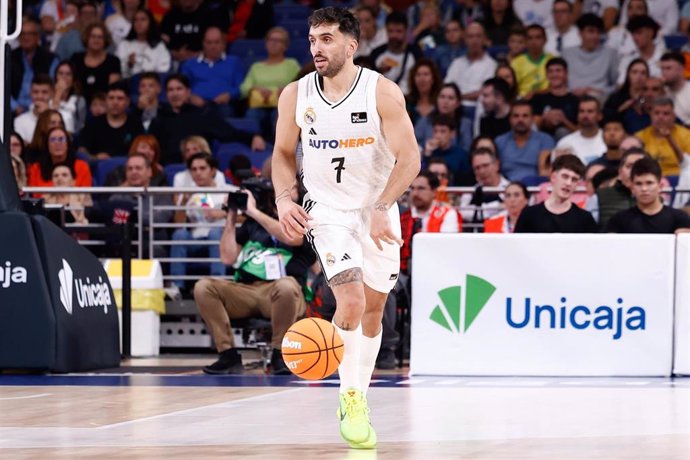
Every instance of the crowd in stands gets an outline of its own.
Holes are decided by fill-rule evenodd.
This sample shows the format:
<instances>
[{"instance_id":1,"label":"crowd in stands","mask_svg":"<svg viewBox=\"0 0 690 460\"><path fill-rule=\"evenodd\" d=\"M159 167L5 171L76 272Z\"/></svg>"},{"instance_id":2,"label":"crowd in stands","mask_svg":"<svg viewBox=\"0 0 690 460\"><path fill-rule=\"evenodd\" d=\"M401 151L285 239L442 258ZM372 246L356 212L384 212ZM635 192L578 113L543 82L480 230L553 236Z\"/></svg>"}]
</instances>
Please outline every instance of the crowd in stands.
<instances>
[{"instance_id":1,"label":"crowd in stands","mask_svg":"<svg viewBox=\"0 0 690 460\"><path fill-rule=\"evenodd\" d=\"M690 0L400 0L244 2L213 0L25 0L21 36L12 44L10 85L14 133L11 138L12 160L19 186L158 186L227 188L260 171L274 141L277 100L284 86L313 70L307 39L307 16L316 6L348 6L360 21L361 35L354 62L378 71L397 84L405 95L424 169L412 185L402 203L403 236L408 242L416 232L676 232L689 227L688 193L661 193L668 186L690 189L690 43ZM200 209L158 213L156 220L210 224L169 233L168 240L220 240L224 217L223 194L176 194L158 204L177 204ZM95 202L87 195L47 194L46 201L70 205L70 220L82 224L99 217L88 212ZM171 256L184 258L202 246L172 246ZM130 195L113 193L109 201L137 203ZM474 191L458 195L446 191L449 186L469 186ZM402 247L403 273L409 268L410 245ZM181 262L170 267L173 273L184 276L187 266ZM215 275L227 272L221 262L210 268ZM540 186L538 193L529 194L526 187ZM209 257L220 258L217 246Z\"/></svg>"}]
</instances>

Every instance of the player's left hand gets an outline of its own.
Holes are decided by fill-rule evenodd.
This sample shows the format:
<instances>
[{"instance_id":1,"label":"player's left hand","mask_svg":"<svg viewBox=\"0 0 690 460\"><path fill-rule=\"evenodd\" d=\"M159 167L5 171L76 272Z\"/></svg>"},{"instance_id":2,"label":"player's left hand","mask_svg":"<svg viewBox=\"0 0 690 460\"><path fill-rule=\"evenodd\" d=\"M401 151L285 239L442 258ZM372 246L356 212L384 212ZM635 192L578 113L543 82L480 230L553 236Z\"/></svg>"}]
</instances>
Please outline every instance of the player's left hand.
<instances>
[{"instance_id":1,"label":"player's left hand","mask_svg":"<svg viewBox=\"0 0 690 460\"><path fill-rule=\"evenodd\" d=\"M389 244L397 244L401 247L403 244L403 240L395 235L392 229L390 219L388 215L388 211L378 210L372 207L370 217L370 236L379 250L384 251L381 242Z\"/></svg>"}]
</instances>

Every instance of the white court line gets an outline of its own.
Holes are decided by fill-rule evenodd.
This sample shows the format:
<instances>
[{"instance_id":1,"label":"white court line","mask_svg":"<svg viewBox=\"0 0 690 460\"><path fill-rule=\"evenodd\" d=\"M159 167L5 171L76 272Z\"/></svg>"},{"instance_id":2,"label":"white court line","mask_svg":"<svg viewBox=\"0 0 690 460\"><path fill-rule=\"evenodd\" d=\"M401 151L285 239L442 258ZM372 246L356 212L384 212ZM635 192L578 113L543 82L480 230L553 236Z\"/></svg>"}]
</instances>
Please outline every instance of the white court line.
<instances>
[{"instance_id":1,"label":"white court line","mask_svg":"<svg viewBox=\"0 0 690 460\"><path fill-rule=\"evenodd\" d=\"M426 382L426 380L420 380L406 379L408 380L404 380L397 382L396 381L396 385L411 385L420 384Z\"/></svg>"},{"instance_id":2,"label":"white court line","mask_svg":"<svg viewBox=\"0 0 690 460\"><path fill-rule=\"evenodd\" d=\"M292 388L283 391L273 392L267 394L252 396L236 400L196 407L142 418L97 427L92 429L101 430L130 425L133 424L173 416L182 415L212 408L228 407L232 407L236 405L251 401L259 400L273 396L279 395L283 395L287 393L295 392L303 388Z\"/></svg>"},{"instance_id":3,"label":"white court line","mask_svg":"<svg viewBox=\"0 0 690 460\"><path fill-rule=\"evenodd\" d=\"M12 397L0 398L0 401L13 400L33 399L53 395L50 393L46 393L42 394L39 394L23 396Z\"/></svg>"}]
</instances>

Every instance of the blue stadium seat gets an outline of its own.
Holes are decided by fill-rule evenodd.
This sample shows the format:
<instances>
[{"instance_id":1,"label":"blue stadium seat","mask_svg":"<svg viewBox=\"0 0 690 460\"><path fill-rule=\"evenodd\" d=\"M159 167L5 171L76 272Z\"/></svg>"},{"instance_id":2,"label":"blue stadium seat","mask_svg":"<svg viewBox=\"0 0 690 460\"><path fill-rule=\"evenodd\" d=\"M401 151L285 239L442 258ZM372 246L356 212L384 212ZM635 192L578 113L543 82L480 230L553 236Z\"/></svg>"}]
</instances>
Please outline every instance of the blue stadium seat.
<instances>
[{"instance_id":1,"label":"blue stadium seat","mask_svg":"<svg viewBox=\"0 0 690 460\"><path fill-rule=\"evenodd\" d=\"M94 178L97 185L103 186L105 184L108 174L118 167L125 165L127 157L113 157L108 159L98 160L96 164L96 173Z\"/></svg>"},{"instance_id":2,"label":"blue stadium seat","mask_svg":"<svg viewBox=\"0 0 690 460\"><path fill-rule=\"evenodd\" d=\"M260 133L260 127L258 121L254 119L246 118L226 118L225 121L231 125L236 129L252 133Z\"/></svg>"},{"instance_id":3,"label":"blue stadium seat","mask_svg":"<svg viewBox=\"0 0 690 460\"><path fill-rule=\"evenodd\" d=\"M228 167L231 159L238 154L246 155L250 160L253 166L260 169L263 163L272 153L273 147L268 144L266 149L262 151L252 151L249 146L239 143L221 143L215 151L214 155L218 161L219 169L224 172Z\"/></svg>"},{"instance_id":4,"label":"blue stadium seat","mask_svg":"<svg viewBox=\"0 0 690 460\"><path fill-rule=\"evenodd\" d=\"M303 20L285 20L278 24L279 25L285 28L288 32L292 41L306 40L308 36L309 28L307 21Z\"/></svg>"},{"instance_id":5,"label":"blue stadium seat","mask_svg":"<svg viewBox=\"0 0 690 460\"><path fill-rule=\"evenodd\" d=\"M687 35L665 35L664 38L665 44L667 49L677 51L681 49L684 45L688 43L688 39Z\"/></svg>"},{"instance_id":6,"label":"blue stadium seat","mask_svg":"<svg viewBox=\"0 0 690 460\"><path fill-rule=\"evenodd\" d=\"M487 49L488 53L496 60L504 59L508 52L508 48L507 45L495 45L497 46L492 46Z\"/></svg>"},{"instance_id":7,"label":"blue stadium seat","mask_svg":"<svg viewBox=\"0 0 690 460\"><path fill-rule=\"evenodd\" d=\"M293 40L286 51L285 55L295 59L302 65L311 60L312 58L309 48L309 42L305 39L300 39L298 40Z\"/></svg>"},{"instance_id":8,"label":"blue stadium seat","mask_svg":"<svg viewBox=\"0 0 690 460\"><path fill-rule=\"evenodd\" d=\"M166 177L167 182L169 186L173 186L174 181L174 177L177 173L186 169L186 165L183 163L175 163L164 166L164 170Z\"/></svg>"},{"instance_id":9,"label":"blue stadium seat","mask_svg":"<svg viewBox=\"0 0 690 460\"><path fill-rule=\"evenodd\" d=\"M527 176L520 181L528 187L537 186L538 186L545 182L549 182L549 178L545 176Z\"/></svg>"},{"instance_id":10,"label":"blue stadium seat","mask_svg":"<svg viewBox=\"0 0 690 460\"><path fill-rule=\"evenodd\" d=\"M228 53L239 57L248 56L266 56L265 40L261 39L237 39L228 46Z\"/></svg>"},{"instance_id":11,"label":"blue stadium seat","mask_svg":"<svg viewBox=\"0 0 690 460\"><path fill-rule=\"evenodd\" d=\"M671 176L666 176L666 178L668 181L671 187L675 188L676 187L677 187L679 179L679 176L673 175Z\"/></svg>"},{"instance_id":12,"label":"blue stadium seat","mask_svg":"<svg viewBox=\"0 0 690 460\"><path fill-rule=\"evenodd\" d=\"M311 9L303 5L291 3L281 3L273 5L274 13L274 19L276 24L280 24L286 20L306 20L311 13Z\"/></svg>"}]
</instances>

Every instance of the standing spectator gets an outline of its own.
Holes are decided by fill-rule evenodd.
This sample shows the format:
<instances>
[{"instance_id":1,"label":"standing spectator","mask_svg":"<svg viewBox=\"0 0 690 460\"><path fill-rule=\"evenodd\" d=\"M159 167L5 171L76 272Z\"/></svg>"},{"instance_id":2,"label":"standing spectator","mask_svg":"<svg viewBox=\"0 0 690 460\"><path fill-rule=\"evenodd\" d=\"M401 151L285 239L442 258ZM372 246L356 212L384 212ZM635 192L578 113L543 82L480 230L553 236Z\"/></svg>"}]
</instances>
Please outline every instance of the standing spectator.
<instances>
[{"instance_id":1,"label":"standing spectator","mask_svg":"<svg viewBox=\"0 0 690 460\"><path fill-rule=\"evenodd\" d=\"M511 107L510 102L509 88L507 83L500 78L494 77L485 81L482 87L479 101L482 114L481 118L479 118L478 135L494 138L510 131L510 125L509 116Z\"/></svg>"},{"instance_id":2,"label":"standing spectator","mask_svg":"<svg viewBox=\"0 0 690 460\"><path fill-rule=\"evenodd\" d=\"M207 153L211 150L206 140L200 136L190 136L182 140L181 145L181 152L183 161L186 165L189 160L194 154L201 153ZM177 188L190 187L194 187L194 181L189 169L188 168L175 174L173 181L173 187ZM223 172L217 169L214 178L214 183L217 185L224 186L225 180Z\"/></svg>"},{"instance_id":3,"label":"standing spectator","mask_svg":"<svg viewBox=\"0 0 690 460\"><path fill-rule=\"evenodd\" d=\"M575 95L580 96L587 94L602 98L613 92L617 79L618 59L614 50L601 45L601 37L604 30L603 20L594 14L584 14L577 22L582 44L578 47L567 48L563 50L562 56L568 62L570 88Z\"/></svg>"},{"instance_id":4,"label":"standing spectator","mask_svg":"<svg viewBox=\"0 0 690 460\"><path fill-rule=\"evenodd\" d=\"M260 135L239 131L218 117L215 111L209 111L190 104L191 92L188 79L182 74L173 74L166 79L166 94L168 105L160 108L158 115L151 123L149 132L157 137L161 143L161 161L163 165L180 162L180 144L183 139L192 135L200 135L209 140L218 140L222 142L240 142L251 146L253 150L264 150L266 146L265 141Z\"/></svg>"},{"instance_id":5,"label":"standing spectator","mask_svg":"<svg viewBox=\"0 0 690 460\"><path fill-rule=\"evenodd\" d=\"M677 27L679 23L679 9L677 0L649 0L647 1L649 12L649 16L654 19L656 23L661 25L660 31L662 35L671 35L676 32ZM620 25L625 26L628 24L628 18L622 17L620 21ZM623 4L623 8L626 8L628 3L632 0L626 0Z\"/></svg>"},{"instance_id":6,"label":"standing spectator","mask_svg":"<svg viewBox=\"0 0 690 460\"><path fill-rule=\"evenodd\" d=\"M120 61L122 76L128 78L143 72L152 72L163 73L169 71L171 66L171 56L160 36L157 25L154 21L151 12L147 10L138 10L134 15L133 24L130 31L122 41L118 44L116 53Z\"/></svg>"},{"instance_id":7,"label":"standing spectator","mask_svg":"<svg viewBox=\"0 0 690 460\"><path fill-rule=\"evenodd\" d=\"M189 59L182 64L180 72L189 79L192 93L190 101L194 106L203 107L210 103L215 104L221 114L226 117L231 116L229 102L238 100L240 95L240 86L244 78L244 73L240 60L235 56L228 56L225 52L226 43L224 33L218 27L209 27L205 32L203 38L203 52L198 57Z\"/></svg>"},{"instance_id":8,"label":"standing spectator","mask_svg":"<svg viewBox=\"0 0 690 460\"><path fill-rule=\"evenodd\" d=\"M455 83L461 91L463 98L463 106L471 110L465 110L464 117L472 120L474 116L474 109L483 83L494 75L497 64L484 49L486 38L483 27L478 23L472 23L467 27L465 39L467 50L467 54L454 60L451 64L445 78L445 83Z\"/></svg>"},{"instance_id":9,"label":"standing spectator","mask_svg":"<svg viewBox=\"0 0 690 460\"><path fill-rule=\"evenodd\" d=\"M552 136L557 140L567 135L576 129L577 114L579 102L579 98L570 92L568 88L568 64L563 58L551 58L546 65L546 77L549 83L548 90L534 95L530 100L535 116L535 123L538 128Z\"/></svg>"},{"instance_id":10,"label":"standing spectator","mask_svg":"<svg viewBox=\"0 0 690 460\"><path fill-rule=\"evenodd\" d=\"M203 0L180 0L164 17L161 26L162 37L171 52L173 60L181 63L198 55L202 48L202 37L205 30L213 25L223 31L227 31L229 25L228 16L221 12L213 12L203 5Z\"/></svg>"},{"instance_id":11,"label":"standing spectator","mask_svg":"<svg viewBox=\"0 0 690 460\"><path fill-rule=\"evenodd\" d=\"M65 118L65 122L71 124L67 126L68 131L74 133L79 133L84 126L86 118L86 102L84 98L81 94L81 89L79 84L75 77L74 66L68 61L63 61L57 66L54 89L54 93L51 106L66 114Z\"/></svg>"},{"instance_id":12,"label":"standing spectator","mask_svg":"<svg viewBox=\"0 0 690 460\"><path fill-rule=\"evenodd\" d=\"M96 5L93 0L87 0L80 3L78 9L78 13L70 29L60 36L54 53L62 60L70 60L74 54L85 51L84 43L82 39L86 27L90 24L98 20L98 14Z\"/></svg>"},{"instance_id":13,"label":"standing spectator","mask_svg":"<svg viewBox=\"0 0 690 460\"><path fill-rule=\"evenodd\" d=\"M517 16L525 26L538 25L545 29L553 26L552 8L554 4L554 0L522 0L515 2L514 9Z\"/></svg>"},{"instance_id":14,"label":"standing spectator","mask_svg":"<svg viewBox=\"0 0 690 460\"><path fill-rule=\"evenodd\" d=\"M135 16L137 11L144 7L145 0L113 0L112 3L115 9L113 13L107 16L105 20L105 24L109 31L116 47L127 37L131 30L135 21Z\"/></svg>"},{"instance_id":15,"label":"standing spectator","mask_svg":"<svg viewBox=\"0 0 690 460\"><path fill-rule=\"evenodd\" d=\"M477 180L474 193L465 193L461 196L460 205L460 211L464 222L471 222L476 224L483 223L485 219L491 218L499 213L503 207L503 195L495 192L488 192L484 191L484 187L496 187L505 188L510 182L500 174L500 162L497 157L496 153L486 148L480 147L473 151L471 155L471 161L472 169Z\"/></svg>"},{"instance_id":16,"label":"standing spectator","mask_svg":"<svg viewBox=\"0 0 690 460\"><path fill-rule=\"evenodd\" d=\"M548 86L548 82L546 78L546 64L553 56L544 52L544 48L546 41L546 32L542 26L534 24L527 27L526 31L527 41L527 48L526 53L515 58L510 62L516 74L518 86L518 96L529 99L535 92L546 90Z\"/></svg>"},{"instance_id":17,"label":"standing spectator","mask_svg":"<svg viewBox=\"0 0 690 460\"><path fill-rule=\"evenodd\" d=\"M580 159L573 155L566 154L559 157L554 161L550 178L554 190L544 202L524 209L517 222L514 233L597 233L596 224L591 214L572 203L571 198L583 176L585 168Z\"/></svg>"},{"instance_id":18,"label":"standing spectator","mask_svg":"<svg viewBox=\"0 0 690 460\"><path fill-rule=\"evenodd\" d=\"M646 80L649 78L649 68L647 62L640 58L637 58L630 62L626 70L626 77L622 87L609 96L604 106L604 117L622 117L627 110L633 109L641 113L642 110L641 105L644 99L643 95Z\"/></svg>"},{"instance_id":19,"label":"standing spectator","mask_svg":"<svg viewBox=\"0 0 690 460\"><path fill-rule=\"evenodd\" d=\"M670 52L663 55L660 61L662 77L667 88L668 93L674 102L675 114L686 126L690 125L690 84L684 79L684 72L685 60L682 54L675 52Z\"/></svg>"},{"instance_id":20,"label":"standing spectator","mask_svg":"<svg viewBox=\"0 0 690 460\"><path fill-rule=\"evenodd\" d=\"M618 170L623 153L621 145L626 136L623 124L620 119L613 118L605 120L603 127L603 140L606 146L606 152L600 157L590 162L588 166L592 164L598 164L603 166L608 169Z\"/></svg>"},{"instance_id":21,"label":"standing spectator","mask_svg":"<svg viewBox=\"0 0 690 460\"><path fill-rule=\"evenodd\" d=\"M503 196L505 210L494 216L484 221L484 233L513 233L521 213L529 205L529 193L526 186L520 182L510 182L506 187Z\"/></svg>"},{"instance_id":22,"label":"standing spectator","mask_svg":"<svg viewBox=\"0 0 690 460\"><path fill-rule=\"evenodd\" d=\"M109 87L106 98L106 114L90 120L86 125L80 139L80 151L88 154L97 159L109 158L113 156L123 157L127 155L132 141L136 136L143 133L143 127L139 119L126 113L130 103L127 85L123 82L116 82Z\"/></svg>"},{"instance_id":23,"label":"standing spectator","mask_svg":"<svg viewBox=\"0 0 690 460\"><path fill-rule=\"evenodd\" d=\"M639 233L674 234L690 232L690 217L686 212L666 206L661 199L661 168L657 161L650 158L643 158L634 163L631 171L632 191L636 201L635 206L617 213L611 218L606 226L606 231L614 233Z\"/></svg>"},{"instance_id":24,"label":"standing spectator","mask_svg":"<svg viewBox=\"0 0 690 460\"><path fill-rule=\"evenodd\" d=\"M660 97L653 101L651 113L651 125L635 134L644 144L651 157L659 162L663 175L679 175L681 160L690 153L690 130L680 125L675 123L674 103L669 97Z\"/></svg>"},{"instance_id":25,"label":"standing spectator","mask_svg":"<svg viewBox=\"0 0 690 460\"><path fill-rule=\"evenodd\" d=\"M558 57L564 49L571 47L578 47L581 43L581 39L577 29L574 24L573 5L569 0L555 0L552 7L553 25L546 28L547 41L545 47L546 52Z\"/></svg>"},{"instance_id":26,"label":"standing spectator","mask_svg":"<svg viewBox=\"0 0 690 460\"><path fill-rule=\"evenodd\" d=\"M467 52L464 43L464 30L460 21L452 19L446 23L444 31L445 43L437 46L433 54L433 58L438 66L441 75L445 76L453 60L457 59Z\"/></svg>"},{"instance_id":27,"label":"standing spectator","mask_svg":"<svg viewBox=\"0 0 690 460\"><path fill-rule=\"evenodd\" d=\"M636 48L632 35L625 25L617 25L609 30L607 34L606 46L616 51L619 57L625 56L629 54L634 53ZM633 0L629 2L624 10L627 15L627 19L629 20L637 16L648 16L647 0Z\"/></svg>"},{"instance_id":28,"label":"standing spectator","mask_svg":"<svg viewBox=\"0 0 690 460\"><path fill-rule=\"evenodd\" d=\"M386 44L387 40L386 28L377 26L375 13L374 9L368 6L361 5L356 8L356 15L360 24L360 36L359 45L354 57L356 58L369 56L373 50Z\"/></svg>"},{"instance_id":29,"label":"standing spectator","mask_svg":"<svg viewBox=\"0 0 690 460\"><path fill-rule=\"evenodd\" d=\"M571 148L573 154L577 156L584 164L588 164L601 156L607 149L599 124L602 119L601 106L598 100L591 96L583 96L580 100L578 108L578 130L562 138L555 147L559 149Z\"/></svg>"},{"instance_id":30,"label":"standing spectator","mask_svg":"<svg viewBox=\"0 0 690 460\"><path fill-rule=\"evenodd\" d=\"M157 116L159 108L159 98L161 91L161 87L160 78L158 74L154 72L145 72L140 75L138 86L138 97L136 104L131 113L142 121L144 129L147 131L153 119Z\"/></svg>"},{"instance_id":31,"label":"standing spectator","mask_svg":"<svg viewBox=\"0 0 690 460\"><path fill-rule=\"evenodd\" d=\"M10 57L12 72L10 77L11 109L15 116L28 111L31 103L32 82L37 75L47 75L54 76L58 63L57 58L51 53L40 48L40 25L34 20L26 19L22 23L22 27L19 39L19 47L11 52Z\"/></svg>"},{"instance_id":32,"label":"standing spectator","mask_svg":"<svg viewBox=\"0 0 690 460\"><path fill-rule=\"evenodd\" d=\"M424 159L435 157L439 157L444 159L449 168L457 179L464 182L461 178L468 176L470 172L469 161L467 153L461 146L453 144L453 140L456 135L456 123L454 119L446 115L439 115L432 121L433 129L433 136L426 141L422 154Z\"/></svg>"},{"instance_id":33,"label":"standing spectator","mask_svg":"<svg viewBox=\"0 0 690 460\"><path fill-rule=\"evenodd\" d=\"M434 62L426 58L422 58L416 62L410 72L408 86L411 90L406 96L406 104L408 113L414 125L418 123L421 118L428 118L434 110L437 98L442 85L442 80L438 70Z\"/></svg>"},{"instance_id":34,"label":"standing spectator","mask_svg":"<svg viewBox=\"0 0 690 460\"><path fill-rule=\"evenodd\" d=\"M53 186L52 177L53 167L57 164L65 164L73 170L75 174L75 186L92 186L92 178L89 166L85 161L76 158L69 134L61 127L51 129L48 136L47 150L41 153L37 161L29 165L27 170L28 178L28 185L32 187L44 187Z\"/></svg>"},{"instance_id":35,"label":"standing spectator","mask_svg":"<svg viewBox=\"0 0 690 460\"><path fill-rule=\"evenodd\" d=\"M537 176L544 170L543 166L550 151L554 146L554 141L549 135L540 131L532 130L533 120L532 108L527 101L519 101L512 105L510 117L511 131L502 135L495 139L502 167L502 173L511 180L521 180L530 176Z\"/></svg>"},{"instance_id":36,"label":"standing spectator","mask_svg":"<svg viewBox=\"0 0 690 460\"><path fill-rule=\"evenodd\" d=\"M508 34L511 29L516 26L522 25L521 21L516 15L513 8L513 0L490 0L485 3L482 24L487 36L491 38L491 45L495 46L507 44Z\"/></svg>"},{"instance_id":37,"label":"standing spectator","mask_svg":"<svg viewBox=\"0 0 690 460\"><path fill-rule=\"evenodd\" d=\"M386 77L396 83L404 94L409 93L408 80L407 76L417 60L422 56L417 46L407 44L408 25L406 16L402 13L396 12L392 12L386 19L386 31L388 39L388 44L379 46L372 51L370 56L375 65L376 69Z\"/></svg>"},{"instance_id":38,"label":"standing spectator","mask_svg":"<svg viewBox=\"0 0 690 460\"><path fill-rule=\"evenodd\" d=\"M618 83L623 84L626 76L625 72L630 62L637 58L644 59L648 66L651 76L657 77L661 76L660 60L665 51L665 46L663 42L657 43L655 40L660 26L649 16L635 16L626 26L631 33L635 44L635 51L621 57L618 70L619 74Z\"/></svg>"},{"instance_id":39,"label":"standing spectator","mask_svg":"<svg viewBox=\"0 0 690 460\"><path fill-rule=\"evenodd\" d=\"M241 96L248 99L248 108L245 117L257 120L260 126L263 137L272 142L275 136L274 132L277 116L278 97L285 86L296 78L300 70L300 65L294 58L285 58L285 53L289 45L289 34L283 27L273 27L266 35L266 48L268 56L266 60L253 63L240 87Z\"/></svg>"},{"instance_id":40,"label":"standing spectator","mask_svg":"<svg viewBox=\"0 0 690 460\"><path fill-rule=\"evenodd\" d=\"M90 24L85 28L82 38L86 46L86 51L73 54L71 59L87 102L90 102L94 93L107 91L109 85L120 79L120 73L121 69L120 60L107 51L112 42L108 29L101 23L95 22Z\"/></svg>"}]
</instances>

